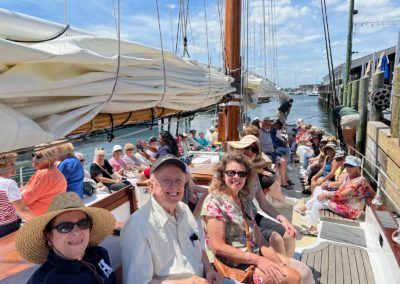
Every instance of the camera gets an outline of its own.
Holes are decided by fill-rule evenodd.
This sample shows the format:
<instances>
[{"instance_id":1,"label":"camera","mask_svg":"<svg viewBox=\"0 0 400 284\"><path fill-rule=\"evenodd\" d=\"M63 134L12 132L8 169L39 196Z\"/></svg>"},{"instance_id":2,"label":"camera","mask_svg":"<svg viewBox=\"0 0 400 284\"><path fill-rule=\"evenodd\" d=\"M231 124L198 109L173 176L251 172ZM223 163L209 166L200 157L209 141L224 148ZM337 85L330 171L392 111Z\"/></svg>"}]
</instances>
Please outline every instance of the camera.
<instances>
[{"instance_id":1,"label":"camera","mask_svg":"<svg viewBox=\"0 0 400 284\"><path fill-rule=\"evenodd\" d=\"M143 146L141 144L137 144L136 147L137 149L143 151Z\"/></svg>"}]
</instances>

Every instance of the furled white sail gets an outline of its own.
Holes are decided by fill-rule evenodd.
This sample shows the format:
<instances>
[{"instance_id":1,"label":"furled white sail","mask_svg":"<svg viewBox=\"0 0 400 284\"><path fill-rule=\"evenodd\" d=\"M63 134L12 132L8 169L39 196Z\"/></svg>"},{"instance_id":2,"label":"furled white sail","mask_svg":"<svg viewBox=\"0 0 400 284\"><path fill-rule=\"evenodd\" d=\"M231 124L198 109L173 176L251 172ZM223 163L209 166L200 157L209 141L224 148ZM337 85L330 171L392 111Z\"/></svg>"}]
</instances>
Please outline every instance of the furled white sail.
<instances>
[{"instance_id":1,"label":"furled white sail","mask_svg":"<svg viewBox=\"0 0 400 284\"><path fill-rule=\"evenodd\" d=\"M119 74L115 90L113 92L118 66L118 41L111 38L83 35L64 36L50 41L32 44L15 42L7 39L11 32L0 28L0 108L0 126L2 133L0 140L0 152L31 146L35 143L43 142L62 137L92 119L99 113L120 113L156 107L162 107L184 111L190 111L217 103L225 95L235 90L231 86L232 78L214 68L203 65L193 60L185 60L168 51L164 51L164 58L160 49L126 41L121 41ZM0 15L0 27L4 20ZM15 26L16 32L22 30ZM47 22L39 24L46 26Z\"/></svg>"}]
</instances>

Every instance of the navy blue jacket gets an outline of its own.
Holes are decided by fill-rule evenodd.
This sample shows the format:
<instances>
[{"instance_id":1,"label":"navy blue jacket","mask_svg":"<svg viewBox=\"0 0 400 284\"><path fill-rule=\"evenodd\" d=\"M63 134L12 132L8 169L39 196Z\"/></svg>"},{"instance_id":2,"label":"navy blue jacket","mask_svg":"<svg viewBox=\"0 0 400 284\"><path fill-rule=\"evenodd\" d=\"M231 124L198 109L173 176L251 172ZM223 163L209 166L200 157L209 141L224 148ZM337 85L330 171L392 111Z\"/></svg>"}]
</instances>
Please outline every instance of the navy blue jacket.
<instances>
[{"instance_id":1,"label":"navy blue jacket","mask_svg":"<svg viewBox=\"0 0 400 284\"><path fill-rule=\"evenodd\" d=\"M46 261L39 269L37 269L28 282L28 284L48 284L52 283L63 284L99 284L93 272L79 261L77 260L69 260L62 258L54 253L53 251L50 251ZM98 246L89 248L86 251L83 259L95 266L98 274L104 278L104 284L116 284L116 279L114 273L110 269L110 262L107 250L102 247Z\"/></svg>"}]
</instances>

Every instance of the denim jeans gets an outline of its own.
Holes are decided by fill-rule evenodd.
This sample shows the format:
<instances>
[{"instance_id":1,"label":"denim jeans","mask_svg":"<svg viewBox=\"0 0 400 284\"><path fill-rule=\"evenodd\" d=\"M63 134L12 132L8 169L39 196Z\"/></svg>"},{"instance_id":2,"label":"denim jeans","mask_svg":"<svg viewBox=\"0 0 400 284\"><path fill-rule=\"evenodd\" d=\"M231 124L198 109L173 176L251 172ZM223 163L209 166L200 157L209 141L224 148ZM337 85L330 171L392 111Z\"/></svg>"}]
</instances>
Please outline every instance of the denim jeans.
<instances>
[{"instance_id":1,"label":"denim jeans","mask_svg":"<svg viewBox=\"0 0 400 284\"><path fill-rule=\"evenodd\" d=\"M288 157L288 164L292 163L291 162L291 152L289 148L287 147L277 147L275 151L279 154L280 154L284 155Z\"/></svg>"},{"instance_id":2,"label":"denim jeans","mask_svg":"<svg viewBox=\"0 0 400 284\"><path fill-rule=\"evenodd\" d=\"M313 158L313 154L309 152L305 154L304 155L303 163L303 167L306 171L307 170L309 162L309 160L312 156Z\"/></svg>"}]
</instances>

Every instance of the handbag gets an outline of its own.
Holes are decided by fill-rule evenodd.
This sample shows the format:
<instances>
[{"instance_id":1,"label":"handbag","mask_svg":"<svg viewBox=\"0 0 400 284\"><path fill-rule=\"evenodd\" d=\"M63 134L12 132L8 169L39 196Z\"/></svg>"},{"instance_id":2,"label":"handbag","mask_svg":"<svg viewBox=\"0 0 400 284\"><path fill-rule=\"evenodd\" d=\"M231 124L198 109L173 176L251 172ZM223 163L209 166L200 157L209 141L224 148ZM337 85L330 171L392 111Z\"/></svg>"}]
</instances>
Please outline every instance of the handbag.
<instances>
[{"instance_id":1,"label":"handbag","mask_svg":"<svg viewBox=\"0 0 400 284\"><path fill-rule=\"evenodd\" d=\"M91 181L84 182L83 193L88 196L92 196L95 191L97 187L96 188L96 184L95 182L91 180Z\"/></svg>"},{"instance_id":2,"label":"handbag","mask_svg":"<svg viewBox=\"0 0 400 284\"><path fill-rule=\"evenodd\" d=\"M253 284L253 274L255 269L255 265L251 265L245 270L230 267L222 262L215 256L213 264L217 272L218 272L224 277L230 278L235 280L241 283L248 284ZM251 250L250 241L250 237L249 228L244 216L243 217L243 223L245 228L246 242L246 247L248 252L252 251Z\"/></svg>"}]
</instances>

